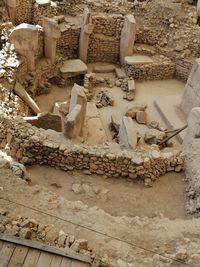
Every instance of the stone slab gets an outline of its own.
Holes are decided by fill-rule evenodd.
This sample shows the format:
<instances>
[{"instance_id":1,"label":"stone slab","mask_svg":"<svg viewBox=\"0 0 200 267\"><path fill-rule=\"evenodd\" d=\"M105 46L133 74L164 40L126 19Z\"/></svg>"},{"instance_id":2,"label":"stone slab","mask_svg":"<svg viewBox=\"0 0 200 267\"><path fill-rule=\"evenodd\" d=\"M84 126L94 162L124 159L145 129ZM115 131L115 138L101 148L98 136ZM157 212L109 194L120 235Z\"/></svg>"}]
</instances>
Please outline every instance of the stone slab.
<instances>
[{"instance_id":1,"label":"stone slab","mask_svg":"<svg viewBox=\"0 0 200 267\"><path fill-rule=\"evenodd\" d=\"M131 92L136 90L135 81L133 80L128 80L128 92Z\"/></svg>"},{"instance_id":2,"label":"stone slab","mask_svg":"<svg viewBox=\"0 0 200 267\"><path fill-rule=\"evenodd\" d=\"M93 71L97 73L110 73L115 71L115 66L111 64L107 64L105 65L98 65L94 67Z\"/></svg>"},{"instance_id":3,"label":"stone slab","mask_svg":"<svg viewBox=\"0 0 200 267\"><path fill-rule=\"evenodd\" d=\"M136 127L134 124L133 120L129 117L124 116L122 119L120 126L119 133L119 144L123 147L127 149L135 149L137 145L137 138Z\"/></svg>"},{"instance_id":4,"label":"stone slab","mask_svg":"<svg viewBox=\"0 0 200 267\"><path fill-rule=\"evenodd\" d=\"M125 63L129 65L136 65L145 64L149 64L153 63L153 61L149 56L141 55L134 55L130 56L126 56L125 59Z\"/></svg>"},{"instance_id":5,"label":"stone slab","mask_svg":"<svg viewBox=\"0 0 200 267\"><path fill-rule=\"evenodd\" d=\"M63 76L66 77L74 77L83 74L87 73L88 67L87 69L87 65L84 62L79 59L75 59L71 60L65 60L61 68L60 69L61 74L65 75Z\"/></svg>"}]
</instances>

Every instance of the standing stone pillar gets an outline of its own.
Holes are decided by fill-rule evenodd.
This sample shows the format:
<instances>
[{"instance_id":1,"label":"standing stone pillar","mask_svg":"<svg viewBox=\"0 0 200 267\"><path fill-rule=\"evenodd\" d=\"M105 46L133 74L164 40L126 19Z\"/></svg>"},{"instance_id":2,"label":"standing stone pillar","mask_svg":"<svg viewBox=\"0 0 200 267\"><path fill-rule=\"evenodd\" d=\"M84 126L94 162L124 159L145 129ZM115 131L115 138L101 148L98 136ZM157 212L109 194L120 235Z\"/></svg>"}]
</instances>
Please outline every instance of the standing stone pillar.
<instances>
[{"instance_id":1,"label":"standing stone pillar","mask_svg":"<svg viewBox=\"0 0 200 267\"><path fill-rule=\"evenodd\" d=\"M49 58L52 62L53 63L55 62L56 54L56 47L57 39L59 39L61 35L61 32L58 24L53 20L48 18L44 18L43 22L44 36L44 51L45 57Z\"/></svg>"},{"instance_id":2,"label":"standing stone pillar","mask_svg":"<svg viewBox=\"0 0 200 267\"><path fill-rule=\"evenodd\" d=\"M13 25L15 25L16 10L17 2L16 0L5 0L5 4L7 9L8 15Z\"/></svg>"},{"instance_id":3,"label":"standing stone pillar","mask_svg":"<svg viewBox=\"0 0 200 267\"><path fill-rule=\"evenodd\" d=\"M91 14L88 8L85 8L84 11L82 21L80 37L79 42L79 58L85 63L87 63L88 48L89 44L89 39L91 34L92 34L94 27L94 25L90 22L92 21L91 16Z\"/></svg>"},{"instance_id":4,"label":"standing stone pillar","mask_svg":"<svg viewBox=\"0 0 200 267\"><path fill-rule=\"evenodd\" d=\"M199 107L200 105L200 58L198 59L196 59L194 63L186 84L184 92L182 98L181 103L181 107L182 111L185 113L186 117L194 107Z\"/></svg>"},{"instance_id":5,"label":"standing stone pillar","mask_svg":"<svg viewBox=\"0 0 200 267\"><path fill-rule=\"evenodd\" d=\"M191 110L191 111L188 118L188 127L187 132L183 141L183 150L185 154L189 153L191 151L193 142L195 138L200 138L200 108L198 107L196 107Z\"/></svg>"},{"instance_id":6,"label":"standing stone pillar","mask_svg":"<svg viewBox=\"0 0 200 267\"><path fill-rule=\"evenodd\" d=\"M39 32L40 28L41 27L32 25L25 23L23 23L14 28L11 33L9 37L12 44L14 45L15 51L26 58L27 65L27 69L31 71L35 71L35 59L37 52L38 48L39 36Z\"/></svg>"},{"instance_id":7,"label":"standing stone pillar","mask_svg":"<svg viewBox=\"0 0 200 267\"><path fill-rule=\"evenodd\" d=\"M120 46L120 61L122 65L126 56L130 56L133 54L133 50L136 36L136 23L135 19L133 15L126 15L125 18L124 25L122 29L121 35Z\"/></svg>"}]
</instances>

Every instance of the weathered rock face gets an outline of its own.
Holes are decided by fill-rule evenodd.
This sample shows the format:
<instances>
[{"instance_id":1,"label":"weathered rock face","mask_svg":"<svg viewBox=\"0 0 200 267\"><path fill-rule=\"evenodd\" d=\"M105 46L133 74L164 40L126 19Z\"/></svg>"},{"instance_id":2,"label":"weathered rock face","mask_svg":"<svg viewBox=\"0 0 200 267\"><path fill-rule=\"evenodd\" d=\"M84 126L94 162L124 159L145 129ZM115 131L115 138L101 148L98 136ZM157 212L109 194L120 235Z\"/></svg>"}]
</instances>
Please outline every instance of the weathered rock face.
<instances>
[{"instance_id":1,"label":"weathered rock face","mask_svg":"<svg viewBox=\"0 0 200 267\"><path fill-rule=\"evenodd\" d=\"M71 111L67 116L64 122L64 135L68 138L70 139L75 138L80 135L82 122L81 109L82 109L81 105L78 104L74 106L74 107Z\"/></svg>"},{"instance_id":2,"label":"weathered rock face","mask_svg":"<svg viewBox=\"0 0 200 267\"><path fill-rule=\"evenodd\" d=\"M119 144L127 149L135 149L137 144L137 137L136 128L134 125L134 124L133 120L129 117L124 116L122 119L120 126L119 133Z\"/></svg>"},{"instance_id":3,"label":"weathered rock face","mask_svg":"<svg viewBox=\"0 0 200 267\"><path fill-rule=\"evenodd\" d=\"M192 69L187 82L184 93L182 98L181 107L182 111L185 113L186 117L194 107L199 107L200 105L200 59L196 59L195 61Z\"/></svg>"}]
</instances>

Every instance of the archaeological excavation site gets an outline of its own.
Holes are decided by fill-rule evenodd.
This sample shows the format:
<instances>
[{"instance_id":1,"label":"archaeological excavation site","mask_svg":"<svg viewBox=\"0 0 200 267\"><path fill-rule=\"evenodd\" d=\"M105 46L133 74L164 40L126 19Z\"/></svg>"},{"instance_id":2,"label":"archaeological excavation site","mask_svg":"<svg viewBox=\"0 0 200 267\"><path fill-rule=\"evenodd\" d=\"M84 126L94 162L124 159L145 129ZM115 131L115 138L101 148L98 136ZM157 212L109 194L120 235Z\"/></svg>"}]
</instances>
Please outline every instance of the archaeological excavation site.
<instances>
[{"instance_id":1,"label":"archaeological excavation site","mask_svg":"<svg viewBox=\"0 0 200 267\"><path fill-rule=\"evenodd\" d=\"M0 267L168 267L200 266L200 0L13 0L0 0Z\"/></svg>"}]
</instances>

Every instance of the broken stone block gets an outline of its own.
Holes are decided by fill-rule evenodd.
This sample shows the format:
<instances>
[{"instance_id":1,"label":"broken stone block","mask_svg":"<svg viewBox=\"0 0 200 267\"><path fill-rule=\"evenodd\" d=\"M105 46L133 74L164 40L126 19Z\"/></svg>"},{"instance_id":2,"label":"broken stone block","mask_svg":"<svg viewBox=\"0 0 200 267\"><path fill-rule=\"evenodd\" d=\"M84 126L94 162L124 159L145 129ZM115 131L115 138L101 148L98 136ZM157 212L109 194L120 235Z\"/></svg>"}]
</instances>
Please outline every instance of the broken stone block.
<instances>
[{"instance_id":1,"label":"broken stone block","mask_svg":"<svg viewBox=\"0 0 200 267\"><path fill-rule=\"evenodd\" d=\"M140 124L146 124L147 122L147 113L144 111L137 111L136 116L136 121Z\"/></svg>"},{"instance_id":2,"label":"broken stone block","mask_svg":"<svg viewBox=\"0 0 200 267\"><path fill-rule=\"evenodd\" d=\"M102 89L97 95L97 100L96 104L97 108L100 108L104 106L105 107L109 105L112 106L114 105L114 98L112 94L108 90L104 89Z\"/></svg>"},{"instance_id":3,"label":"broken stone block","mask_svg":"<svg viewBox=\"0 0 200 267\"><path fill-rule=\"evenodd\" d=\"M137 118L136 117L136 113L139 111L145 111L147 107L147 105L145 104L136 104L138 103L134 104L133 105L131 108L128 108L125 114L125 116L130 117L133 119Z\"/></svg>"},{"instance_id":4,"label":"broken stone block","mask_svg":"<svg viewBox=\"0 0 200 267\"><path fill-rule=\"evenodd\" d=\"M129 117L124 116L122 119L120 126L119 133L119 144L127 149L135 149L137 145L137 137L136 128L132 119Z\"/></svg>"},{"instance_id":5,"label":"broken stone block","mask_svg":"<svg viewBox=\"0 0 200 267\"><path fill-rule=\"evenodd\" d=\"M118 79L123 79L127 76L126 75L125 71L121 68L115 68L115 72Z\"/></svg>"},{"instance_id":6,"label":"broken stone block","mask_svg":"<svg viewBox=\"0 0 200 267\"><path fill-rule=\"evenodd\" d=\"M32 234L30 229L28 228L22 228L19 233L19 237L25 239L30 239Z\"/></svg>"},{"instance_id":7,"label":"broken stone block","mask_svg":"<svg viewBox=\"0 0 200 267\"><path fill-rule=\"evenodd\" d=\"M37 115L39 116L28 117L24 117L24 118L26 121L34 126L39 127L37 128L42 128L46 130L51 129L55 131L60 132L62 131L62 124L61 117L58 115L53 114L48 112L44 112L39 114Z\"/></svg>"}]
</instances>

